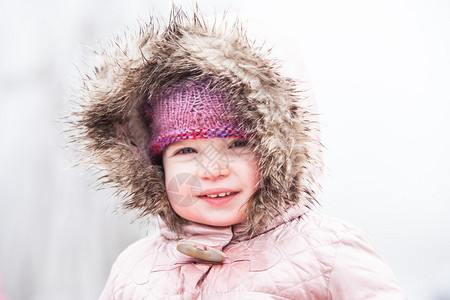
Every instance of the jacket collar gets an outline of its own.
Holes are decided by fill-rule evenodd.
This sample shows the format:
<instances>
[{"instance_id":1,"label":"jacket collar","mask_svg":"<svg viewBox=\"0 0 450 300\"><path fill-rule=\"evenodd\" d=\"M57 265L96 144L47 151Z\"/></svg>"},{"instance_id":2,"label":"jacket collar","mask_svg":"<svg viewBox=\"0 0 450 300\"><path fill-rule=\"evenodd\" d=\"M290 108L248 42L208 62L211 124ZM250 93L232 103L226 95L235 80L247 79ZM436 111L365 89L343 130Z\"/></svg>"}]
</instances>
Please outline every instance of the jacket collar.
<instances>
[{"instance_id":1,"label":"jacket collar","mask_svg":"<svg viewBox=\"0 0 450 300\"><path fill-rule=\"evenodd\" d=\"M223 247L230 243L234 236L233 231L233 226L226 226L222 227L212 226L191 222L184 226L184 234L181 238L171 231L169 229L161 220L160 222L160 234L166 239L171 242L173 241L180 242L191 242L196 243L200 245L205 245L221 250L223 249Z\"/></svg>"},{"instance_id":2,"label":"jacket collar","mask_svg":"<svg viewBox=\"0 0 450 300\"><path fill-rule=\"evenodd\" d=\"M172 269L178 265L187 263L198 262L198 260L183 254L176 250L177 242L192 242L200 245L209 246L219 250L224 251L227 257L224 263L228 262L232 259L224 249L227 245L238 242L249 240L249 238L241 240L236 238L245 228L245 224L239 224L231 226L219 227L200 224L192 222L186 225L184 236L179 237L174 233L170 231L164 223L160 220L160 234L163 239L165 246L158 253L155 259L152 270L159 271ZM259 233L252 238L253 239L289 222L294 219L299 217L311 210L305 206L298 205L290 208L283 215L279 215L264 231ZM249 257L253 257L250 252Z\"/></svg>"},{"instance_id":3,"label":"jacket collar","mask_svg":"<svg viewBox=\"0 0 450 300\"><path fill-rule=\"evenodd\" d=\"M174 232L170 231L166 224L159 219L160 234L166 239L170 241L188 241L197 243L202 245L206 245L220 250L231 242L236 240L245 229L246 225L242 223L230 226L222 226L224 227L206 225L193 222L189 222L185 227L185 233L182 237L177 236ZM296 205L287 209L285 213L274 218L273 222L267 226L265 230L256 234L253 238L272 230L277 227L294 219L297 218L311 210L311 209L303 205ZM248 237L241 240L249 239Z\"/></svg>"}]
</instances>

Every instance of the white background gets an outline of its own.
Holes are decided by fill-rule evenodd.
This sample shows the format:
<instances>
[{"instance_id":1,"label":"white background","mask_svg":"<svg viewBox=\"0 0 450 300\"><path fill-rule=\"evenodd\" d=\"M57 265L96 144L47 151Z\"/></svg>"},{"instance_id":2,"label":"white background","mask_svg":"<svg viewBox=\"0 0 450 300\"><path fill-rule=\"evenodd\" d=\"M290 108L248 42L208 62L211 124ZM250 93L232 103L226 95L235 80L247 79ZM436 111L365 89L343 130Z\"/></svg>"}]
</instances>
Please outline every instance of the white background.
<instances>
[{"instance_id":1,"label":"white background","mask_svg":"<svg viewBox=\"0 0 450 300\"><path fill-rule=\"evenodd\" d=\"M323 144L327 147L324 156L327 168L323 177L322 212L356 223L369 234L393 270L409 299L450 300L450 222L448 218L450 210L450 134L450 2L443 0L319 1L198 1L205 14L219 13L224 10L251 15L277 27L296 44L308 70L321 116ZM0 271L4 294L10 299L95 299L102 289L112 263L119 251L152 229L138 223L129 226L130 215L113 214L117 201L110 191L97 191L87 185L92 181L78 169L72 168L73 154L64 148L63 126L57 122L69 108L67 98L78 79L77 66L83 70L84 44L98 50L97 40L104 40L127 27L137 28L138 20L145 22L152 13L167 17L170 7L169 1L89 1L85 0L55 1L1 1L0 8L0 233Z\"/></svg>"}]
</instances>

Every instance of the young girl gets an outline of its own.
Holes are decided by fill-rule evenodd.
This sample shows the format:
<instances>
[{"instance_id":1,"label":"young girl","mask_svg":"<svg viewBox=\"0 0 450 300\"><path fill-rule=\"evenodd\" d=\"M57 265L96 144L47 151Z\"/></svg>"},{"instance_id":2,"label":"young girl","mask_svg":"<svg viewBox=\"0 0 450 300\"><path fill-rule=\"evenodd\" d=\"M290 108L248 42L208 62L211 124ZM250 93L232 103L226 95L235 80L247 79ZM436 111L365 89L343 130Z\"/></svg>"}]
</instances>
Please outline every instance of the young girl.
<instances>
[{"instance_id":1,"label":"young girl","mask_svg":"<svg viewBox=\"0 0 450 300\"><path fill-rule=\"evenodd\" d=\"M142 29L139 35L116 47L112 53L103 53L101 64L95 68L96 75L86 78L83 105L76 126L82 132L79 137L93 163L102 167L105 172L102 181L115 187L124 195L124 208L137 210L140 216L158 216L160 229L157 234L134 243L118 256L100 299L405 299L392 273L365 234L350 224L312 212L317 188L316 177L320 165L318 141L303 96L296 82L282 75L276 62L248 39L239 23L230 26L215 24L210 26L196 13L191 17L175 9L169 24L160 32L151 25Z\"/></svg>"}]
</instances>

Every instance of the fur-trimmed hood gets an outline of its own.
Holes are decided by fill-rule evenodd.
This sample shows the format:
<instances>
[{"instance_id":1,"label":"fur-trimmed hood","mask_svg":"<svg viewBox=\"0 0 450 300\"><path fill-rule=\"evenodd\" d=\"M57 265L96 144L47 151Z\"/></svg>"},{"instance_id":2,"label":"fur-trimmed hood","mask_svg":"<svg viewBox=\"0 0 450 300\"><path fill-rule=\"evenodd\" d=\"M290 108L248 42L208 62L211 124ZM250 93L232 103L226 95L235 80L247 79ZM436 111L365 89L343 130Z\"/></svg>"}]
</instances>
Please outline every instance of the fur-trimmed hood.
<instances>
[{"instance_id":1,"label":"fur-trimmed hood","mask_svg":"<svg viewBox=\"0 0 450 300\"><path fill-rule=\"evenodd\" d=\"M123 39L116 39L114 48L99 53L99 62L93 69L94 76L85 76L82 93L77 96L82 108L74 114L75 141L82 144L82 151L90 164L100 168L104 172L99 182L116 189L123 198L123 208L137 210L139 217L158 215L172 231L182 235L185 221L172 210L166 194L163 169L160 165L152 164L147 149L151 132L143 111L144 104L152 93L189 74L209 77L230 92L235 114L248 130L251 137L249 143L259 161L261 180L257 193L249 200L245 234L252 235L262 230L278 215L294 204L310 205L314 203L317 188L314 170L320 169L319 148L310 113L304 104L305 97L298 82L281 74L278 62L271 59L269 52L258 47L249 38L239 22L230 25L219 19L209 25L197 10L189 16L179 9L173 9L169 23L165 27L154 20L143 26L138 34L125 35Z\"/></svg>"}]
</instances>

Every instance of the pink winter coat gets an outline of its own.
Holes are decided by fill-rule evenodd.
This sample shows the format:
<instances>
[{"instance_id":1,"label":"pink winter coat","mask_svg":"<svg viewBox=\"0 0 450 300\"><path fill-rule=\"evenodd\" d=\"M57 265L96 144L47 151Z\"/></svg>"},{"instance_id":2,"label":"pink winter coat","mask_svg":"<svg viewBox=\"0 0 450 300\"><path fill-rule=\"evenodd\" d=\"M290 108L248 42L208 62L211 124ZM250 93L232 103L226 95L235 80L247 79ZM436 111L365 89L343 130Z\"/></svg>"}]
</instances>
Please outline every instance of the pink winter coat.
<instances>
[{"instance_id":1,"label":"pink winter coat","mask_svg":"<svg viewBox=\"0 0 450 300\"><path fill-rule=\"evenodd\" d=\"M151 299L348 299L406 299L391 271L378 253L369 239L362 231L349 224L336 219L320 215L307 209L292 208L288 213L286 223L280 218L265 232L250 239L238 240L233 238L239 231L239 225L231 227L214 227L197 224L188 225L186 236L180 240L163 225L158 236L145 238L128 247L118 258L113 266L109 279L100 299L130 300ZM212 263L187 256L177 251L176 246L179 241L187 241L210 246L223 251L226 257L223 263Z\"/></svg>"}]
</instances>

